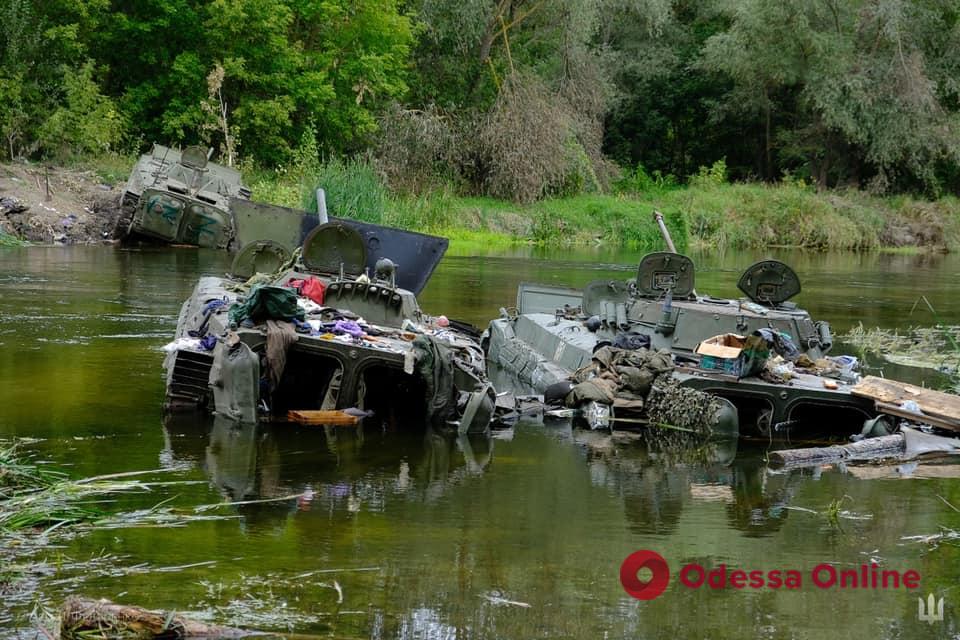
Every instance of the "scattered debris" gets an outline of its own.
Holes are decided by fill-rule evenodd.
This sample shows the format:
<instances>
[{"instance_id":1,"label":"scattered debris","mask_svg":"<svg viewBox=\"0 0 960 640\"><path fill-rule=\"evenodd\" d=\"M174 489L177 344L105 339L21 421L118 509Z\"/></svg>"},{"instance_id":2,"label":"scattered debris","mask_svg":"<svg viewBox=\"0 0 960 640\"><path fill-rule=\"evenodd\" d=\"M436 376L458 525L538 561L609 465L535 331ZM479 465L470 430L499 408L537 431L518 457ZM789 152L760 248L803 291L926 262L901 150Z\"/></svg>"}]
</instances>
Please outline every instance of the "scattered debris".
<instances>
[{"instance_id":1,"label":"scattered debris","mask_svg":"<svg viewBox=\"0 0 960 640\"><path fill-rule=\"evenodd\" d=\"M29 164L12 163L0 165L0 246L21 244L25 241L48 244L56 242L60 244L96 244L108 242L119 211L119 192L103 184L93 172L61 168L44 168ZM50 198L46 197L49 183Z\"/></svg>"}]
</instances>

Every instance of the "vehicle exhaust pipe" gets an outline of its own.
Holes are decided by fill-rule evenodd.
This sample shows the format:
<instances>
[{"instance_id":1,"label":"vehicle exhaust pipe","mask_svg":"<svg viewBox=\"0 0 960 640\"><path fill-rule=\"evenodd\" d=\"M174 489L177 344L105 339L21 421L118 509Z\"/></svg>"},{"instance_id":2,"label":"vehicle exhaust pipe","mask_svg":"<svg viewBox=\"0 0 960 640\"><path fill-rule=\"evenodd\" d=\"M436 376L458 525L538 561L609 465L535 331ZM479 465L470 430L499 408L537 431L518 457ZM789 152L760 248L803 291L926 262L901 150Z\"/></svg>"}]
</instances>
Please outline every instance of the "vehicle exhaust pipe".
<instances>
[{"instance_id":1,"label":"vehicle exhaust pipe","mask_svg":"<svg viewBox=\"0 0 960 640\"><path fill-rule=\"evenodd\" d=\"M319 220L319 224L326 224L328 221L328 217L325 196L325 190L322 188L317 188L316 192L317 212Z\"/></svg>"}]
</instances>

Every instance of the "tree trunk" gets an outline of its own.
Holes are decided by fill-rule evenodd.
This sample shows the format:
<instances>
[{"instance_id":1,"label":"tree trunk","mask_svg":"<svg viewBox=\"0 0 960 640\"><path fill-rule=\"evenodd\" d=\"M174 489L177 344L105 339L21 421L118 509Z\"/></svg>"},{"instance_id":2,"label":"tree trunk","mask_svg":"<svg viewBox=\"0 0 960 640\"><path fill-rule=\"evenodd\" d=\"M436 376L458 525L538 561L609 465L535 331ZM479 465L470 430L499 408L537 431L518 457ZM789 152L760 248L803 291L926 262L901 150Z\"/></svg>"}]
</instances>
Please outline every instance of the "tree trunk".
<instances>
[{"instance_id":1,"label":"tree trunk","mask_svg":"<svg viewBox=\"0 0 960 640\"><path fill-rule=\"evenodd\" d=\"M905 443L903 434L870 438L849 444L826 447L816 447L778 451L772 452L769 456L769 460L772 466L779 468L786 467L790 468L794 467L813 466L849 460L885 457L897 457L905 454Z\"/></svg>"},{"instance_id":2,"label":"tree trunk","mask_svg":"<svg viewBox=\"0 0 960 640\"><path fill-rule=\"evenodd\" d=\"M186 619L171 612L153 611L133 606L119 605L106 600L95 600L72 596L66 600L61 608L60 635L61 640L80 640L86 638L112 638L116 637L135 638L146 640L159 639L169 640L195 638L243 638L262 634L258 632L246 631L234 628L216 626Z\"/></svg>"}]
</instances>

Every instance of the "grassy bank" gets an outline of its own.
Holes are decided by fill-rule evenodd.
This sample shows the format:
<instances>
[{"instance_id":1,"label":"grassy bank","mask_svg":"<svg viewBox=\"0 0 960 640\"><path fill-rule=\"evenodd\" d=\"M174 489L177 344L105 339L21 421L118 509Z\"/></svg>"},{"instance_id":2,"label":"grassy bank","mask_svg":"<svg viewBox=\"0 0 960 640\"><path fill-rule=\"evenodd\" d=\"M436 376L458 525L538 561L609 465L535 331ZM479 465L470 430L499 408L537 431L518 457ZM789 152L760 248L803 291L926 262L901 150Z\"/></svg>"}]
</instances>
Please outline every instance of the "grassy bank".
<instances>
[{"instance_id":1,"label":"grassy bank","mask_svg":"<svg viewBox=\"0 0 960 640\"><path fill-rule=\"evenodd\" d=\"M331 213L449 236L456 241L492 245L526 243L552 245L608 243L639 248L660 248L663 243L651 213L656 209L663 212L677 246L752 248L783 246L841 250L866 250L886 248L960 249L960 200L949 196L932 202L907 196L879 197L858 190L820 191L801 182L731 184L709 171L693 179L689 186L646 184L642 188L620 185L619 193L578 195L523 205L486 198L456 196L449 188L418 196L397 196L390 193L367 165L333 162L297 174L254 173L251 183L255 198L292 206L314 207L313 188L323 185Z\"/></svg>"},{"instance_id":2,"label":"grassy bank","mask_svg":"<svg viewBox=\"0 0 960 640\"><path fill-rule=\"evenodd\" d=\"M663 212L677 247L754 248L785 246L838 250L909 249L960 250L960 200L950 196L931 202L907 196L879 197L857 190L820 191L801 182L730 184L723 179L723 168L704 170L685 187L648 180L620 183L613 194L590 194L546 200L524 205L486 198L458 196L452 188L439 188L426 195L399 195L391 193L368 163L336 160L322 164L305 162L287 171L267 171L249 167L240 167L257 200L313 210L315 187L325 187L329 212L336 215L449 236L457 245L500 246L521 243L552 245L584 245L603 243L641 248L661 248L662 241L652 216L654 208ZM122 181L134 159L111 157L85 163L106 181Z\"/></svg>"}]
</instances>

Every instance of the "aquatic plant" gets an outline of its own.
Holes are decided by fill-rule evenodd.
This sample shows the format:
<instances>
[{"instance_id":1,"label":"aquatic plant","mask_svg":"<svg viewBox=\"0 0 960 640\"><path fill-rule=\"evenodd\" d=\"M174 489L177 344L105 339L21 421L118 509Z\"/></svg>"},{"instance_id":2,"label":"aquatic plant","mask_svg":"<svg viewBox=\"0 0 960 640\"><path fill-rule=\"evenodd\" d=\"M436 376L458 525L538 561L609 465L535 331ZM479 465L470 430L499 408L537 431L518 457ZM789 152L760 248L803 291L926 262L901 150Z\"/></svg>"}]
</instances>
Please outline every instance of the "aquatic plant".
<instances>
[{"instance_id":1,"label":"aquatic plant","mask_svg":"<svg viewBox=\"0 0 960 640\"><path fill-rule=\"evenodd\" d=\"M877 328L867 329L861 323L842 336L841 340L852 345L862 353L871 353L876 354L893 363L916 367L934 369L950 377L950 386L956 389L960 388L960 325L945 324L925 296L920 296L911 308L910 315L914 313L922 303L931 313L936 324L932 326L912 326L902 330L890 330Z\"/></svg>"}]
</instances>

